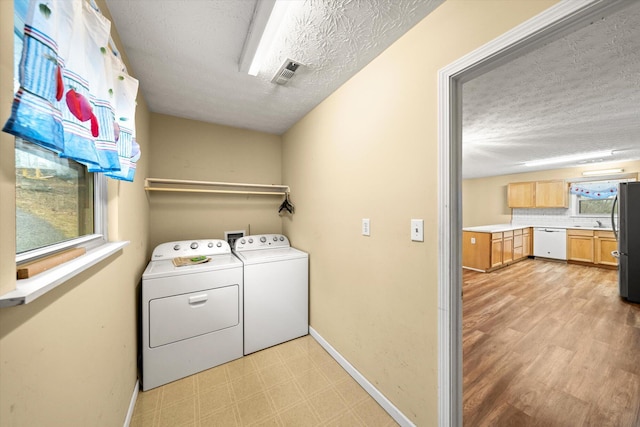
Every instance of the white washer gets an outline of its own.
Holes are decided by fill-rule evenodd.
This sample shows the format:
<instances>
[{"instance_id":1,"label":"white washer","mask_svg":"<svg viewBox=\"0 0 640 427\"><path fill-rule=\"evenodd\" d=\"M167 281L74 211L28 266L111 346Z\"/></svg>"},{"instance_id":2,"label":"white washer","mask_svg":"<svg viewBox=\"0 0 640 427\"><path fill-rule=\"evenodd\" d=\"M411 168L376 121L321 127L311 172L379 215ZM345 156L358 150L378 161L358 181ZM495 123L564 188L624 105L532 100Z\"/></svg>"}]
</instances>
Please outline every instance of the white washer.
<instances>
[{"instance_id":1,"label":"white washer","mask_svg":"<svg viewBox=\"0 0 640 427\"><path fill-rule=\"evenodd\" d=\"M204 240L168 242L154 248L151 261L142 275L142 384L145 391L210 368L243 356L243 265L231 252L229 244L223 240L210 239ZM174 257L209 257L210 261L200 264L177 267L172 263Z\"/></svg>"},{"instance_id":2,"label":"white washer","mask_svg":"<svg viewBox=\"0 0 640 427\"><path fill-rule=\"evenodd\" d=\"M290 247L287 237L279 234L250 235L236 240L234 251L244 265L244 355L275 345L308 334L309 319L308 284L308 253Z\"/></svg>"}]
</instances>

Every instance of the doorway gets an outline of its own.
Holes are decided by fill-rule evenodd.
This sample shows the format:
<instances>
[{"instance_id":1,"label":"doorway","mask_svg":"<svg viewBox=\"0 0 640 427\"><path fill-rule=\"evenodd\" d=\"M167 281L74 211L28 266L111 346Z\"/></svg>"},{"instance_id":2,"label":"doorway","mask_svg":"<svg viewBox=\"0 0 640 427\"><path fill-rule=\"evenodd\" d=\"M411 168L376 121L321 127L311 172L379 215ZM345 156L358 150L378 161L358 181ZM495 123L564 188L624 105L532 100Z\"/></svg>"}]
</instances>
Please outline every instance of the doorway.
<instances>
[{"instance_id":1,"label":"doorway","mask_svg":"<svg viewBox=\"0 0 640 427\"><path fill-rule=\"evenodd\" d=\"M438 379L439 393L438 412L439 426L462 426L462 299L461 239L462 221L461 196L462 182L461 171L462 133L461 116L462 84L485 72L537 47L544 42L561 36L597 17L607 15L624 6L624 1L585 0L581 1L565 0L500 37L442 69L439 74L439 239L440 243L439 254L438 348L439 356Z\"/></svg>"}]
</instances>

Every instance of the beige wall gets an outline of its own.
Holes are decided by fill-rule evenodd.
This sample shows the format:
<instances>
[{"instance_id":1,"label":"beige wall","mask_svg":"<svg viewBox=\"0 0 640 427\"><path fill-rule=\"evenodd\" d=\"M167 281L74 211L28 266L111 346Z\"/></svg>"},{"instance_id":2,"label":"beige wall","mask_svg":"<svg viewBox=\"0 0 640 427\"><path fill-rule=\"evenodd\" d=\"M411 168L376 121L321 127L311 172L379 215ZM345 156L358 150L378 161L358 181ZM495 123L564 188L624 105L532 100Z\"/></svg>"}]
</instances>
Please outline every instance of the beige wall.
<instances>
[{"instance_id":1,"label":"beige wall","mask_svg":"<svg viewBox=\"0 0 640 427\"><path fill-rule=\"evenodd\" d=\"M630 162L607 163L601 166L591 165L587 167L557 169L545 171L463 180L463 226L468 227L484 225L507 223L511 222L511 209L507 207L507 185L511 182L518 182L542 180L561 179L581 178L583 171L588 170L607 169L620 167L624 169L625 173L640 173L640 161L632 161Z\"/></svg>"},{"instance_id":2,"label":"beige wall","mask_svg":"<svg viewBox=\"0 0 640 427\"><path fill-rule=\"evenodd\" d=\"M274 135L157 114L151 114L152 141L154 149L150 159L150 177L221 182L268 184L281 184L281 136ZM224 231L243 230L248 234L282 233L282 222L277 210L282 201L282 196L213 194L199 194L151 192L148 196L150 203L150 248L167 241L207 238L224 238Z\"/></svg>"},{"instance_id":3,"label":"beige wall","mask_svg":"<svg viewBox=\"0 0 640 427\"><path fill-rule=\"evenodd\" d=\"M149 145L149 114L144 101L139 95L137 114L137 138L143 153L134 183L109 182L109 224L111 237L132 242L123 251L56 288L28 305L0 309L0 425L7 426L118 426L123 424L137 376L136 299L137 287L147 260L148 230L148 205L143 186L148 167ZM3 201L0 207L0 288L5 291L14 287L15 268L14 201L13 138L2 132L0 139L0 195ZM0 1L0 76L0 122L4 123L8 117L12 94L12 1ZM106 12L105 2L98 0L100 7Z\"/></svg>"},{"instance_id":4,"label":"beige wall","mask_svg":"<svg viewBox=\"0 0 640 427\"><path fill-rule=\"evenodd\" d=\"M310 252L311 325L411 420L421 426L437 426L437 258L438 254L437 203L437 73L439 69L552 5L555 1L451 1L446 2L283 135L283 182L291 186L297 214L283 221L284 230L294 245ZM410 242L410 218L425 219L425 243ZM371 219L371 237L360 235L362 217Z\"/></svg>"}]
</instances>

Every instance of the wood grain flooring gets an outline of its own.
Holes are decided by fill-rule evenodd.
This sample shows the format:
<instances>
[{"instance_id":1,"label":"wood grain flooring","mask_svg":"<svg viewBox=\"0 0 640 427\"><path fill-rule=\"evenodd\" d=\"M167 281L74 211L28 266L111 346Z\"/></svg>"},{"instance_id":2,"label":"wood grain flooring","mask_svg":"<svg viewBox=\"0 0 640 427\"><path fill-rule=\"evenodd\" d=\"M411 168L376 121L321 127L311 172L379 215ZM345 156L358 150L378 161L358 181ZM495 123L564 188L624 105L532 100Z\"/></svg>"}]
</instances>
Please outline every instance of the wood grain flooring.
<instances>
[{"instance_id":1,"label":"wood grain flooring","mask_svg":"<svg viewBox=\"0 0 640 427\"><path fill-rule=\"evenodd\" d=\"M463 270L463 412L464 426L472 427L479 426L640 426L640 305L626 302L618 296L617 271L531 259L491 273Z\"/></svg>"}]
</instances>

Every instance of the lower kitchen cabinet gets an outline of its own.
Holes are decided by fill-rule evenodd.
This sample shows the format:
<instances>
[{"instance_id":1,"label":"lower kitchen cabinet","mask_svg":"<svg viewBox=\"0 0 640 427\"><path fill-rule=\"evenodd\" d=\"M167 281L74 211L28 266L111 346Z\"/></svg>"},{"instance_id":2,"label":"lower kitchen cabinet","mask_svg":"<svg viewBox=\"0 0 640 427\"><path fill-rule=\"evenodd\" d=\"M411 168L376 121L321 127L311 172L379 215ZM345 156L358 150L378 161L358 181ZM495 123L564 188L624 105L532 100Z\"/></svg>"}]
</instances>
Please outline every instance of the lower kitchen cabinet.
<instances>
[{"instance_id":1,"label":"lower kitchen cabinet","mask_svg":"<svg viewBox=\"0 0 640 427\"><path fill-rule=\"evenodd\" d=\"M594 262L600 265L618 267L618 259L612 256L610 252L617 250L617 241L612 231L601 231L597 230L594 235L595 257Z\"/></svg>"},{"instance_id":2,"label":"lower kitchen cabinet","mask_svg":"<svg viewBox=\"0 0 640 427\"><path fill-rule=\"evenodd\" d=\"M591 230L583 230L569 229L567 232L567 261L574 261L590 263L594 263L594 232Z\"/></svg>"},{"instance_id":3,"label":"lower kitchen cabinet","mask_svg":"<svg viewBox=\"0 0 640 427\"><path fill-rule=\"evenodd\" d=\"M618 263L616 258L614 258L610 252L617 249L617 242L612 231L591 230L567 229L567 261L572 262L603 267L617 267Z\"/></svg>"},{"instance_id":4,"label":"lower kitchen cabinet","mask_svg":"<svg viewBox=\"0 0 640 427\"><path fill-rule=\"evenodd\" d=\"M530 248L530 228L520 229L494 233L463 231L463 267L481 271L489 271L506 266L527 257L531 253Z\"/></svg>"}]
</instances>

